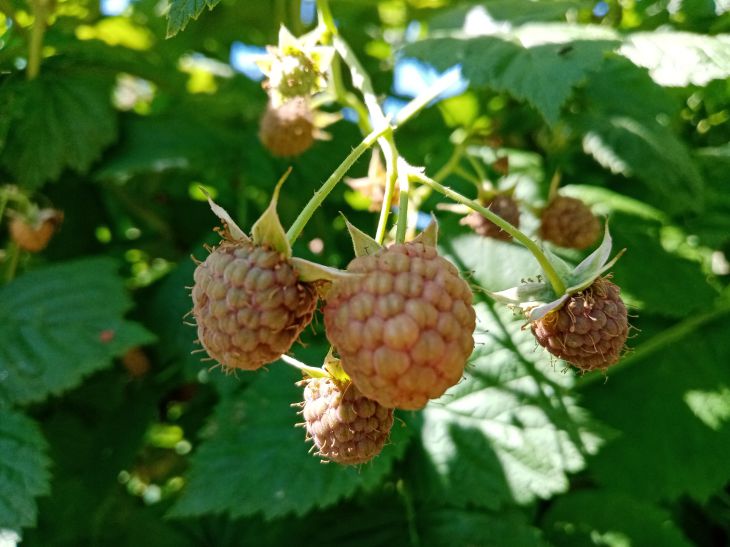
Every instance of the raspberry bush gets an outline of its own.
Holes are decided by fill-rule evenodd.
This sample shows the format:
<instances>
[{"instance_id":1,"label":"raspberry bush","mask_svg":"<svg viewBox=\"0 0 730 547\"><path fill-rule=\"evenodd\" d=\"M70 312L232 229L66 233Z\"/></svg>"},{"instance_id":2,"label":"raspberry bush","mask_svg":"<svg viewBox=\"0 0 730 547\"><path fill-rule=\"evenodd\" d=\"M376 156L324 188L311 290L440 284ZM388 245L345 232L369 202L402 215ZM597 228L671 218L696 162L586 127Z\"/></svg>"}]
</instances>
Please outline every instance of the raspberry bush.
<instances>
[{"instance_id":1,"label":"raspberry bush","mask_svg":"<svg viewBox=\"0 0 730 547\"><path fill-rule=\"evenodd\" d=\"M495 2L337 1L102 3L1 0L0 20L0 544L45 545L500 545L723 545L730 542L727 514L728 358L730 211L728 196L728 10L718 2Z\"/></svg>"}]
</instances>

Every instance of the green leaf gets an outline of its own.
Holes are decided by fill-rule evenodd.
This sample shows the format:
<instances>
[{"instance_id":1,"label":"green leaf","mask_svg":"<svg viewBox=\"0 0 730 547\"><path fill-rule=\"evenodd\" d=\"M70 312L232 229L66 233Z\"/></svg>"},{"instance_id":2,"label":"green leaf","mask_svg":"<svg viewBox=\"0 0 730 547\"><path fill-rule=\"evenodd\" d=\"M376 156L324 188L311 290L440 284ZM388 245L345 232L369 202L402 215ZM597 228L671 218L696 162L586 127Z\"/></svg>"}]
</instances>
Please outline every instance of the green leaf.
<instances>
[{"instance_id":1,"label":"green leaf","mask_svg":"<svg viewBox=\"0 0 730 547\"><path fill-rule=\"evenodd\" d=\"M3 93L22 97L26 106L13 120L0 159L20 185L35 190L47 181L56 180L65 168L70 168L79 172L85 172L107 146L115 140L117 132L116 115L110 103L111 84L103 78L70 70L64 72L49 70L42 72L38 78L30 81L15 81ZM0 118L12 115L12 102L4 98L0 103Z\"/></svg>"},{"instance_id":2,"label":"green leaf","mask_svg":"<svg viewBox=\"0 0 730 547\"><path fill-rule=\"evenodd\" d=\"M677 106L666 91L659 87L642 71L624 60L616 58L607 61L605 69L591 77L584 91L585 111L570 117L570 123L582 137L584 150L612 172L641 180L651 193L645 201L661 204L666 211L673 212L702 208L704 180L685 144L678 138L674 129L661 121L673 116ZM633 90L631 100L613 91L617 88Z\"/></svg>"},{"instance_id":3,"label":"green leaf","mask_svg":"<svg viewBox=\"0 0 730 547\"><path fill-rule=\"evenodd\" d=\"M675 499L687 494L701 501L706 499L730 481L726 455L730 450L730 417L728 395L730 384L730 370L724 365L730 361L730 347L727 336L728 305L723 312L714 312L718 318L712 322L699 322L696 316L686 320L674 330L660 324L658 334L634 347L635 357L623 368L611 375L608 385L601 382L589 385L583 391L587 404L596 416L621 432L620 436L606 445L591 464L592 475L602 485L628 493L637 498L651 500ZM658 350L643 354L644 344Z\"/></svg>"},{"instance_id":4,"label":"green leaf","mask_svg":"<svg viewBox=\"0 0 730 547\"><path fill-rule=\"evenodd\" d=\"M37 423L21 413L0 407L0 529L6 528L18 531L22 527L35 525L37 514L35 497L48 494L50 490L50 475L49 471L50 461L47 455L47 444L42 435Z\"/></svg>"},{"instance_id":5,"label":"green leaf","mask_svg":"<svg viewBox=\"0 0 730 547\"><path fill-rule=\"evenodd\" d=\"M325 507L354 494L361 488L369 489L377 486L406 448L411 426L396 420L390 443L374 461L357 468L331 464L323 465L317 457L307 453L311 445L305 442L305 430L294 425L302 419L291 406L302 399L302 390L293 384L298 378L294 371L280 365L273 365L269 372L261 372L242 397L227 398L217 407L214 418L209 425L210 438L206 439L194 456L186 490L172 510L172 516L194 516L209 513L226 513L232 517L262 514L266 519L291 514L302 515L316 507Z\"/></svg>"},{"instance_id":6,"label":"green leaf","mask_svg":"<svg viewBox=\"0 0 730 547\"><path fill-rule=\"evenodd\" d=\"M170 6L167 14L168 22L166 37L169 38L176 35L179 32L185 29L190 19L197 20L206 7L211 11L221 0L170 0Z\"/></svg>"},{"instance_id":7,"label":"green leaf","mask_svg":"<svg viewBox=\"0 0 730 547\"><path fill-rule=\"evenodd\" d=\"M650 32L641 32L630 34L618 51L637 65L648 69L651 76L656 83L667 87L704 86L713 80L730 78L730 35L709 36L685 32L662 30L654 30Z\"/></svg>"},{"instance_id":8,"label":"green leaf","mask_svg":"<svg viewBox=\"0 0 730 547\"><path fill-rule=\"evenodd\" d=\"M105 258L96 258L59 264L26 273L0 290L0 368L0 401L23 403L40 401L50 394L57 394L80 383L84 376L109 365L112 358L133 347L151 342L154 337L137 323L124 320L123 315L133 305L118 274L115 261Z\"/></svg>"},{"instance_id":9,"label":"green leaf","mask_svg":"<svg viewBox=\"0 0 730 547\"><path fill-rule=\"evenodd\" d=\"M413 466L427 498L463 507L471 504L495 510L507 504L526 504L568 490L568 475L584 468L588 456L596 452L601 443L600 430L569 393L573 378L555 370L547 353L542 350L535 351L535 343L530 333L521 328L525 322L513 319L511 312L481 304L477 307L479 332L476 337L477 347L468 367L465 379L424 410L421 438L425 454Z\"/></svg>"},{"instance_id":10,"label":"green leaf","mask_svg":"<svg viewBox=\"0 0 730 547\"><path fill-rule=\"evenodd\" d=\"M432 38L406 46L404 53L430 63L440 70L461 63L464 77L474 86L488 86L498 91L505 91L517 98L525 100L534 106L551 125L557 122L563 105L571 95L575 86L584 80L591 71L599 67L606 52L610 51L617 43L604 32L585 27L557 25L527 25L515 31L498 35L465 38L447 37Z\"/></svg>"},{"instance_id":11,"label":"green leaf","mask_svg":"<svg viewBox=\"0 0 730 547\"><path fill-rule=\"evenodd\" d=\"M557 499L550 507L544 518L543 528L553 544L565 547L592 545L660 545L664 547L690 547L691 543L683 536L679 528L672 521L669 513L655 506L620 493L598 490L573 492Z\"/></svg>"},{"instance_id":12,"label":"green leaf","mask_svg":"<svg viewBox=\"0 0 730 547\"><path fill-rule=\"evenodd\" d=\"M567 11L580 9L586 5L579 0L542 0L538 2L531 0L491 0L475 5L471 5L456 7L438 15L429 21L429 28L436 30L442 30L460 28L468 17L480 22L490 19L497 21L508 21L514 24L528 23L538 21L564 20Z\"/></svg>"}]
</instances>

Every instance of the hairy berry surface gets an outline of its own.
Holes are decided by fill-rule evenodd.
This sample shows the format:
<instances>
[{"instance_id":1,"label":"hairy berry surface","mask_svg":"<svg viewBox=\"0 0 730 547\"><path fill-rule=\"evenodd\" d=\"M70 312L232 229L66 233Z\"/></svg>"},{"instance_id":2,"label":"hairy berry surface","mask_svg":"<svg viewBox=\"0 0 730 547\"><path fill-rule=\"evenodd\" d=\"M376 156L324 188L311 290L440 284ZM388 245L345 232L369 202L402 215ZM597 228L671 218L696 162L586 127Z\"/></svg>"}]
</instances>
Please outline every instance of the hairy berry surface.
<instances>
[{"instance_id":1,"label":"hairy berry surface","mask_svg":"<svg viewBox=\"0 0 730 547\"><path fill-rule=\"evenodd\" d=\"M302 98L295 98L285 102L281 106L275 107L269 104L261 120L259 134L260 139L266 148L274 155L284 157L300 155L311 147L314 141L314 128L312 111L307 101Z\"/></svg>"},{"instance_id":2,"label":"hairy berry surface","mask_svg":"<svg viewBox=\"0 0 730 547\"><path fill-rule=\"evenodd\" d=\"M599 278L585 290L570 296L563 306L549 313L541 319L532 323L531 328L539 344L546 348L552 354L572 364L583 371L588 371L606 368L619 360L628 334L628 321L626 308L620 296L620 288L605 278Z\"/></svg>"},{"instance_id":3,"label":"hairy berry surface","mask_svg":"<svg viewBox=\"0 0 730 547\"><path fill-rule=\"evenodd\" d=\"M483 236L505 241L510 241L513 237L476 211L473 211L461 219L460 223L470 227L478 234ZM498 195L491 200L482 205L514 226L518 228L520 221L520 213L519 208L515 200L511 197L507 195Z\"/></svg>"},{"instance_id":4,"label":"hairy berry surface","mask_svg":"<svg viewBox=\"0 0 730 547\"><path fill-rule=\"evenodd\" d=\"M362 395L353 383L341 385L330 378L313 378L305 381L303 414L308 435L313 441L318 450L318 454L324 459L347 465L366 463L379 454L387 440L393 423L393 411Z\"/></svg>"},{"instance_id":5,"label":"hairy berry surface","mask_svg":"<svg viewBox=\"0 0 730 547\"><path fill-rule=\"evenodd\" d=\"M592 245L599 238L601 229L599 220L583 202L575 198L564 196L557 196L547 205L541 216L540 237L545 240L550 241L562 247L578 249L584 249Z\"/></svg>"},{"instance_id":6,"label":"hairy berry surface","mask_svg":"<svg viewBox=\"0 0 730 547\"><path fill-rule=\"evenodd\" d=\"M220 362L225 368L253 370L276 359L288 350L304 328L311 321L316 305L316 290L309 284L301 283L293 266L279 252L245 242L224 242L209 255L196 269L194 275L195 282L192 294L194 304L193 311L197 323L199 339L210 357Z\"/></svg>"}]
</instances>

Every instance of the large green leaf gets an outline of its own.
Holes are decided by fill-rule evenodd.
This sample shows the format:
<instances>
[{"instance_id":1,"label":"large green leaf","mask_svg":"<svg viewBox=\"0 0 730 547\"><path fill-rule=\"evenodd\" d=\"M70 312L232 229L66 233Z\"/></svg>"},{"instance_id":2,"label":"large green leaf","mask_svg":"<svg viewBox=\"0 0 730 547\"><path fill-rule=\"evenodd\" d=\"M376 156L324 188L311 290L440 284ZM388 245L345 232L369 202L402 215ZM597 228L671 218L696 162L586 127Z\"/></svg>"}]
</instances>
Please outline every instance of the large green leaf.
<instances>
[{"instance_id":1,"label":"large green leaf","mask_svg":"<svg viewBox=\"0 0 730 547\"><path fill-rule=\"evenodd\" d=\"M592 75L583 92L584 112L570 116L570 123L582 137L584 150L612 172L641 180L651 192L646 201L662 205L663 209L672 212L701 209L704 181L685 144L679 139L675 130L664 121L676 113L676 104L669 95L652 81L645 72L622 59L614 58L606 62L604 69ZM622 93L616 93L616 89L631 90L632 96L630 100Z\"/></svg>"},{"instance_id":2,"label":"large green leaf","mask_svg":"<svg viewBox=\"0 0 730 547\"><path fill-rule=\"evenodd\" d=\"M167 37L169 38L184 30L191 18L196 20L206 7L210 10L218 4L221 0L171 0L168 15Z\"/></svg>"},{"instance_id":3,"label":"large green leaf","mask_svg":"<svg viewBox=\"0 0 730 547\"><path fill-rule=\"evenodd\" d=\"M655 30L651 32L641 32L628 35L620 49L621 53L638 65L648 69L653 79L660 85L682 87L690 85L703 86L716 79L725 79L730 77L730 36L726 35L711 36L667 30Z\"/></svg>"},{"instance_id":4,"label":"large green leaf","mask_svg":"<svg viewBox=\"0 0 730 547\"><path fill-rule=\"evenodd\" d=\"M86 73L79 73L76 68L64 71L56 70L43 71L40 77L30 81L18 81L5 87L0 102L0 117L13 116L14 98L20 98L26 106L13 118L0 159L20 184L30 189L37 188L47 181L57 179L65 167L84 173L99 156L103 149L115 139L117 131L116 115L111 105L110 96L111 86L107 79Z\"/></svg>"},{"instance_id":5,"label":"large green leaf","mask_svg":"<svg viewBox=\"0 0 730 547\"><path fill-rule=\"evenodd\" d=\"M573 492L557 499L550 507L544 518L543 528L553 544L568 547L590 545L660 545L664 547L687 547L691 545L671 519L667 512L653 505L634 499L627 495L609 491L594 490Z\"/></svg>"},{"instance_id":6,"label":"large green leaf","mask_svg":"<svg viewBox=\"0 0 730 547\"><path fill-rule=\"evenodd\" d=\"M120 355L132 347L151 342L153 338L151 334L136 323L125 320L123 316L132 303L116 270L116 262L105 257L64 263L28 272L0 290L0 356L0 400L21 403L40 401L50 394L57 394L78 384L85 375L109 365L113 357Z\"/></svg>"},{"instance_id":7,"label":"large green leaf","mask_svg":"<svg viewBox=\"0 0 730 547\"><path fill-rule=\"evenodd\" d=\"M49 493L50 474L48 469L50 462L47 456L47 445L36 422L21 413L0 407L0 529L7 528L17 531L22 527L35 525L37 510L35 497Z\"/></svg>"},{"instance_id":8,"label":"large green leaf","mask_svg":"<svg viewBox=\"0 0 730 547\"><path fill-rule=\"evenodd\" d=\"M617 44L606 31L568 25L526 25L516 30L493 35L464 38L453 36L432 38L406 46L404 53L430 63L441 70L457 64L461 64L464 77L474 86L487 86L499 91L504 91L519 99L525 100L537 108L549 123L555 123L559 118L561 108L570 96L575 86L584 80L590 71L599 67L606 52L610 50Z\"/></svg>"},{"instance_id":9,"label":"large green leaf","mask_svg":"<svg viewBox=\"0 0 730 547\"><path fill-rule=\"evenodd\" d=\"M259 372L259 376L240 398L227 397L217 408L209 429L211 434L194 456L186 490L172 511L174 516L191 516L225 512L233 518L261 513L268 519L288 514L302 515L316 507L325 507L354 494L359 488L375 488L389 471L393 463L405 450L412 426L397 420L391 435L391 442L375 460L358 468L321 463L317 457L308 453L310 446L304 439L304 430L294 425L302 419L290 405L302 399L302 390L293 384L300 375L280 363L274 363L269 371Z\"/></svg>"},{"instance_id":10,"label":"large green leaf","mask_svg":"<svg viewBox=\"0 0 730 547\"><path fill-rule=\"evenodd\" d=\"M467 369L465 379L439 399L429 404L423 412L421 432L422 452L414 460L414 484L428 500L442 500L455 506L477 505L491 509L514 503L524 504L565 491L569 485L569 475L584 468L588 456L598 450L605 430L592 422L570 393L574 378L557 370L547 353L537 348L531 333L522 328L524 323L503 307L485 303L478 304L476 349ZM462 269L474 268L477 282L510 261L507 257L511 248L516 264L521 261L522 250L514 245L500 244L505 250L504 262L478 263L484 255L475 250L483 239L470 236L456 239L450 253Z\"/></svg>"},{"instance_id":11,"label":"large green leaf","mask_svg":"<svg viewBox=\"0 0 730 547\"><path fill-rule=\"evenodd\" d=\"M637 344L629 365L611 375L609 383L590 384L583 391L586 403L596 416L621 432L621 436L606 444L591 466L593 476L604 486L630 493L634 497L652 500L673 499L688 494L702 501L727 484L730 477L726 455L730 450L730 369L726 366L730 359L730 341L727 334L728 307L725 303L724 313L718 313L716 321L700 323L694 316L672 329L662 328L655 338ZM644 353L643 344L659 351Z\"/></svg>"}]
</instances>

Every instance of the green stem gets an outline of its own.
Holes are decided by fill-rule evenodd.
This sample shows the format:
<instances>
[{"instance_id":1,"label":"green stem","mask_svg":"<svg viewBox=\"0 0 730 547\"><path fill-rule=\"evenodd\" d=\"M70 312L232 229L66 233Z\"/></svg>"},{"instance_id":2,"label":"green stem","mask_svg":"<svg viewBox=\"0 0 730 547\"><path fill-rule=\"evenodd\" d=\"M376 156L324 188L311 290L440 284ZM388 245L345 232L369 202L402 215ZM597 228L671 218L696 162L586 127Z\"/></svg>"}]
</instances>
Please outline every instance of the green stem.
<instances>
[{"instance_id":1,"label":"green stem","mask_svg":"<svg viewBox=\"0 0 730 547\"><path fill-rule=\"evenodd\" d=\"M436 173L433 178L435 181L441 182L449 176L458 165L465 151L465 142L462 141L453 148L451 155L447 161Z\"/></svg>"},{"instance_id":2,"label":"green stem","mask_svg":"<svg viewBox=\"0 0 730 547\"><path fill-rule=\"evenodd\" d=\"M476 177L470 173L460 166L456 166L453 170L454 173L475 185L481 192L481 181Z\"/></svg>"},{"instance_id":3,"label":"green stem","mask_svg":"<svg viewBox=\"0 0 730 547\"><path fill-rule=\"evenodd\" d=\"M387 222L389 217L398 174L397 162L398 158L398 153L391 133L379 140L380 145L384 152L386 161L386 178L385 191L381 208L375 239L379 244L383 243L387 227Z\"/></svg>"},{"instance_id":4,"label":"green stem","mask_svg":"<svg viewBox=\"0 0 730 547\"><path fill-rule=\"evenodd\" d=\"M636 361L642 360L665 347L677 342L696 331L706 324L730 312L730 301L723 301L719 306L703 314L690 317L657 334L623 357L620 362L610 368L610 372L615 372ZM589 375L580 383L581 387L605 378L601 375Z\"/></svg>"},{"instance_id":5,"label":"green stem","mask_svg":"<svg viewBox=\"0 0 730 547\"><path fill-rule=\"evenodd\" d=\"M42 55L43 39L47 25L47 20L50 13L50 2L47 0L31 0L30 4L35 18L31 31L29 46L29 52L26 76L28 80L35 79L39 74Z\"/></svg>"},{"instance_id":6,"label":"green stem","mask_svg":"<svg viewBox=\"0 0 730 547\"><path fill-rule=\"evenodd\" d=\"M373 145L377 140L381 136L392 131L392 129L389 125L385 125L366 136L360 144L354 149L350 153L317 191L306 205L287 232L287 237L290 244L294 243L301 233L304 227L316 210L323 202L328 195L359 157Z\"/></svg>"},{"instance_id":7,"label":"green stem","mask_svg":"<svg viewBox=\"0 0 730 547\"><path fill-rule=\"evenodd\" d=\"M562 175L559 169L555 171L555 172L551 180L548 196L548 202L552 201L557 194L561 179Z\"/></svg>"},{"instance_id":8,"label":"green stem","mask_svg":"<svg viewBox=\"0 0 730 547\"><path fill-rule=\"evenodd\" d=\"M430 178L416 169L411 169L411 176L416 180L431 187L438 192L461 204L465 205L483 216L509 234L517 241L524 245L533 255L538 262L556 294L560 295L564 294L566 288L556 271L538 245L515 227L488 209L482 206L475 201L467 198Z\"/></svg>"},{"instance_id":9,"label":"green stem","mask_svg":"<svg viewBox=\"0 0 730 547\"><path fill-rule=\"evenodd\" d=\"M4 277L4 282L9 283L15 276L19 258L20 250L18 245L14 242L10 242L7 248L5 257L7 262Z\"/></svg>"},{"instance_id":10,"label":"green stem","mask_svg":"<svg viewBox=\"0 0 730 547\"><path fill-rule=\"evenodd\" d=\"M2 191L1 193L0 191L0 221L3 221L2 220L6 206L8 202L8 197L6 193L7 192Z\"/></svg>"},{"instance_id":11,"label":"green stem","mask_svg":"<svg viewBox=\"0 0 730 547\"><path fill-rule=\"evenodd\" d=\"M485 171L480 164L479 161L469 154L466 155L467 159L473 169L477 173L477 177L481 180L479 181L483 183L489 181Z\"/></svg>"},{"instance_id":12,"label":"green stem","mask_svg":"<svg viewBox=\"0 0 730 547\"><path fill-rule=\"evenodd\" d=\"M405 169L399 166L399 171L398 178L400 194L398 215L396 227L396 234L395 239L396 243L404 243L408 224L408 212L409 204L410 182L408 169ZM399 163L403 161L399 159Z\"/></svg>"},{"instance_id":13,"label":"green stem","mask_svg":"<svg viewBox=\"0 0 730 547\"><path fill-rule=\"evenodd\" d=\"M420 95L407 104L404 108L400 110L395 120L395 125L399 126L405 123L409 120L450 87L458 81L459 75L456 73L451 73L443 76L433 84L429 88L426 92Z\"/></svg>"}]
</instances>

